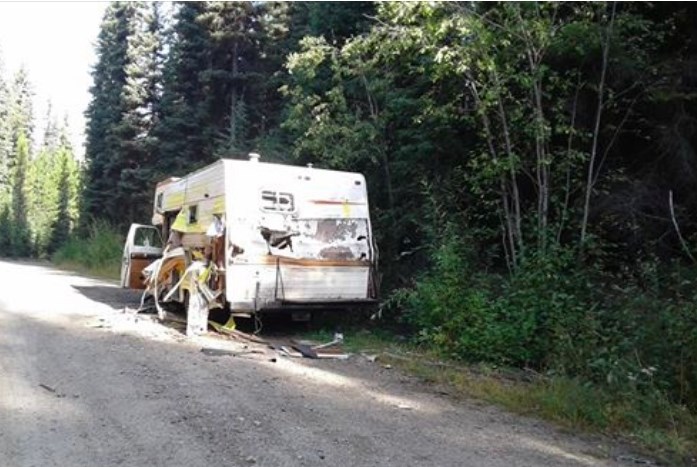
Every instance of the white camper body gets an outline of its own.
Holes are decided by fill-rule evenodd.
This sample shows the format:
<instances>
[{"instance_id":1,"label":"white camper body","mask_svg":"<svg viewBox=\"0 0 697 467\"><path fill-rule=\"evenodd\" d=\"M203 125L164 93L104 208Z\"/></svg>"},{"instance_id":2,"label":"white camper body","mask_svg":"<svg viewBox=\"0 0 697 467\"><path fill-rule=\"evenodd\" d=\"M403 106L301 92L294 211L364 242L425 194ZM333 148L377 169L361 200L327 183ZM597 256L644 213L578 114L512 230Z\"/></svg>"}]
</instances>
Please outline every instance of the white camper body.
<instances>
[{"instance_id":1,"label":"white camper body","mask_svg":"<svg viewBox=\"0 0 697 467\"><path fill-rule=\"evenodd\" d=\"M153 224L161 229L164 238L168 237L173 226L179 233L186 263L190 263L193 251L201 251L205 255L218 248L216 281L208 286L218 292L232 312L253 312L301 308L313 305L324 307L340 307L373 302L377 294L375 268L377 257L371 229L366 183L362 174L259 162L257 155L248 160L222 160L181 178L171 178L158 184L155 194ZM212 247L212 238L217 236L221 244Z\"/></svg>"}]
</instances>

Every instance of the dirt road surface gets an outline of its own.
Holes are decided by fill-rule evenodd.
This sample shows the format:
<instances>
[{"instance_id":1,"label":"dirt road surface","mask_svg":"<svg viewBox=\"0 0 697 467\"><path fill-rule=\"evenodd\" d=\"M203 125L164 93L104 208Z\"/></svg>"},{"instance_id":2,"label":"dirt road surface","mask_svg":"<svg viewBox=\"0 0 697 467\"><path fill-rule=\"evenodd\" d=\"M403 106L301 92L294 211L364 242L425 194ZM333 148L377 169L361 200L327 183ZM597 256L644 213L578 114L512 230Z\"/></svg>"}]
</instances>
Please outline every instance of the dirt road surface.
<instances>
[{"instance_id":1,"label":"dirt road surface","mask_svg":"<svg viewBox=\"0 0 697 467\"><path fill-rule=\"evenodd\" d=\"M122 312L125 305L136 306L138 295L118 288L115 284L82 277L35 263L0 262L0 467L97 466L372 466L587 466L615 465L624 453L620 448L601 446L601 442L560 433L545 424L470 402L454 402L414 379L355 355L346 361L320 361L274 357L270 350L245 355L244 344L208 337L186 339L180 332L155 322L151 317ZM237 356L207 356L199 350L204 347L221 347L241 353Z\"/></svg>"}]
</instances>

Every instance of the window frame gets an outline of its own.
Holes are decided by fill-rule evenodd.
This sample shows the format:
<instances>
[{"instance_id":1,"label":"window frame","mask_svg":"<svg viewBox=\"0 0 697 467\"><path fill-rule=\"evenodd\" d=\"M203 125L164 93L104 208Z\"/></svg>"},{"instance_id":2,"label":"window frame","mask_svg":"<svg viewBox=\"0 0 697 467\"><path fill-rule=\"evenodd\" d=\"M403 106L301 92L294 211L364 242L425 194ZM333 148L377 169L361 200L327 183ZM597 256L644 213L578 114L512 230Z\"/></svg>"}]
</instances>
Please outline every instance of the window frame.
<instances>
[{"instance_id":1,"label":"window frame","mask_svg":"<svg viewBox=\"0 0 697 467\"><path fill-rule=\"evenodd\" d=\"M199 205L196 204L188 206L188 210L187 221L188 225L190 225L198 223L198 206Z\"/></svg>"}]
</instances>

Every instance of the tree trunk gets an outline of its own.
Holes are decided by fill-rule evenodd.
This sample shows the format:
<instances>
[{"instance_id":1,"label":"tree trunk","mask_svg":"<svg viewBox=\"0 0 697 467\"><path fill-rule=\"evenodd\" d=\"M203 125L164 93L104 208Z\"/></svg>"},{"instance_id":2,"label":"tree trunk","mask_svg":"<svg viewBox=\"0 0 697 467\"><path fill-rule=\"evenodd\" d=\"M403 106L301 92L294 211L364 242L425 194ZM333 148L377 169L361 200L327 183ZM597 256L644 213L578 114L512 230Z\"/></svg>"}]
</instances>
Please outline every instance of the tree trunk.
<instances>
[{"instance_id":1,"label":"tree trunk","mask_svg":"<svg viewBox=\"0 0 697 467\"><path fill-rule=\"evenodd\" d=\"M573 102L571 115L570 128L567 144L566 162L567 166L565 180L565 192L556 239L558 245L561 241L561 237L568 212L571 190L571 171L572 167L570 162L573 139L575 129L577 109L578 99L581 87L577 86Z\"/></svg>"},{"instance_id":2,"label":"tree trunk","mask_svg":"<svg viewBox=\"0 0 697 467\"><path fill-rule=\"evenodd\" d=\"M499 183L501 203L503 210L504 225L501 227L506 231L509 245L508 264L509 270L514 270L517 268L518 254L515 243L519 242L522 246L522 238L517 238L509 202L509 196L505 178L502 173L499 177ZM499 159L494 140L489 118L484 109L481 109L481 101L475 84L471 84L471 88L475 103L481 112L482 123L484 127L485 136L490 153L495 163Z\"/></svg>"},{"instance_id":3,"label":"tree trunk","mask_svg":"<svg viewBox=\"0 0 697 467\"><path fill-rule=\"evenodd\" d=\"M232 71L232 83L230 111L229 134L229 140L228 147L233 150L238 148L237 133L238 135L237 120L237 85L236 80L238 73L238 42L236 39L233 44Z\"/></svg>"},{"instance_id":4,"label":"tree trunk","mask_svg":"<svg viewBox=\"0 0 697 467\"><path fill-rule=\"evenodd\" d=\"M517 239L519 253L523 253L523 246L521 208L519 191L515 169L513 165L514 154L505 109L501 98L499 94L498 103L499 113L503 129L506 152L509 159L509 174L512 193L513 214L514 218L515 232ZM496 84L500 90L500 84L498 79L498 75L495 74ZM488 120L486 126L490 134ZM491 149L494 143L489 143Z\"/></svg>"},{"instance_id":5,"label":"tree trunk","mask_svg":"<svg viewBox=\"0 0 697 467\"><path fill-rule=\"evenodd\" d=\"M616 7L616 2L612 2L612 7L611 14L606 32L605 41L603 47L603 53L600 79L598 89L598 100L592 142L590 158L587 176L581 233L580 243L582 247L585 242L587 234L587 229L590 205L590 200L594 184L595 163L597 156L597 152L601 121L604 102L604 90L608 65L609 52L611 41L612 30L614 22Z\"/></svg>"}]
</instances>

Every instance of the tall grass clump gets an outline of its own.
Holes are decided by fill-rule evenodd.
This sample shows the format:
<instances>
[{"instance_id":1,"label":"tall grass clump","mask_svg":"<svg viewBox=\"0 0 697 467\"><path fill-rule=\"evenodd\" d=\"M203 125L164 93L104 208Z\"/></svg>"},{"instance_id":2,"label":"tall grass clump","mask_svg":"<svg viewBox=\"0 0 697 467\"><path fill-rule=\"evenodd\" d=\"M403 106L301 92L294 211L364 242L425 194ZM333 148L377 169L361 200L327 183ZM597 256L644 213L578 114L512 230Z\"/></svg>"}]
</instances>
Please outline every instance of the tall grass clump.
<instances>
[{"instance_id":1,"label":"tall grass clump","mask_svg":"<svg viewBox=\"0 0 697 467\"><path fill-rule=\"evenodd\" d=\"M93 274L105 277L118 278L120 269L120 260L124 242L124 235L113 226L106 222L96 221L87 228L87 236L74 234L52 255L52 261L57 265L81 270Z\"/></svg>"}]
</instances>

